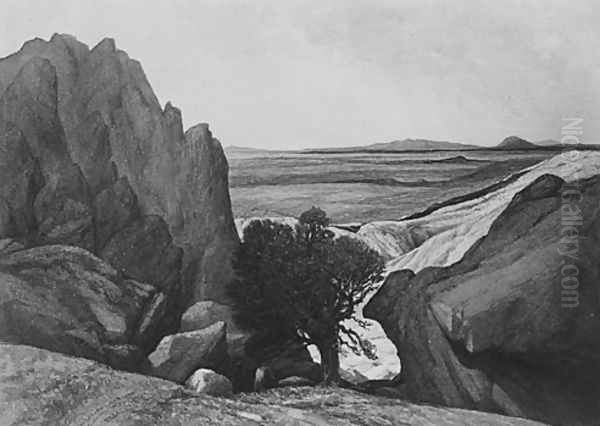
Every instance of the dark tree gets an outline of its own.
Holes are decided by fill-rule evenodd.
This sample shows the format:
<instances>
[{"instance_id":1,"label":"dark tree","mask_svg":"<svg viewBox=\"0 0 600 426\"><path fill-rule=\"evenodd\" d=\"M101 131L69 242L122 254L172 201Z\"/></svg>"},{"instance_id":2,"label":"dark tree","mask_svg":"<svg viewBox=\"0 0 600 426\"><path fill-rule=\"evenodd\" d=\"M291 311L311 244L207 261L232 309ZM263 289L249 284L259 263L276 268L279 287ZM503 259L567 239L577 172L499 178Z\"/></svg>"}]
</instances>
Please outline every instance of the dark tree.
<instances>
[{"instance_id":1,"label":"dark tree","mask_svg":"<svg viewBox=\"0 0 600 426\"><path fill-rule=\"evenodd\" d=\"M362 341L356 332L343 326L344 321L355 317L356 309L374 289L383 269L383 261L380 255L360 241L349 237L337 237L327 228L329 221L324 211L314 207L301 215L295 228L268 220L253 221L246 227L235 265L240 280L230 288L230 292L240 311L240 320L250 327L275 339L284 339L294 335L306 344L316 344L321 354L324 383L329 384L339 382L339 345L346 345L356 352L362 351L370 356L370 349L367 343Z\"/></svg>"}]
</instances>

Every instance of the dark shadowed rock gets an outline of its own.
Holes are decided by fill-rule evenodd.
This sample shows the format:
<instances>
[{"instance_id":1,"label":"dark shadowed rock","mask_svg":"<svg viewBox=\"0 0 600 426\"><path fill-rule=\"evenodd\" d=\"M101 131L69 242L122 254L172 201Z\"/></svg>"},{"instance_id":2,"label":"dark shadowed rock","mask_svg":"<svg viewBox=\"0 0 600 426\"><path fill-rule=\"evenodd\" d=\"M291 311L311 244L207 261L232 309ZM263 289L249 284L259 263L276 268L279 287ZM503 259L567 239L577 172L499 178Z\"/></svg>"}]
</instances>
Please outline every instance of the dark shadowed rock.
<instances>
[{"instance_id":1,"label":"dark shadowed rock","mask_svg":"<svg viewBox=\"0 0 600 426\"><path fill-rule=\"evenodd\" d=\"M92 361L71 357L27 346L0 345L0 410L3 422L9 424L46 424L79 425L85 424L152 425L180 424L185 425L346 425L409 425L432 426L436 425L459 426L532 426L540 424L531 421L463 410L441 408L412 404L386 398L378 398L343 389L311 388L281 388L258 394L244 394L230 398L221 398L193 393L174 383L157 378L113 370Z\"/></svg>"},{"instance_id":2,"label":"dark shadowed rock","mask_svg":"<svg viewBox=\"0 0 600 426\"><path fill-rule=\"evenodd\" d=\"M306 360L307 361L296 360L292 358L280 357L267 363L273 372L276 379L279 380L286 377L297 376L305 378L314 383L320 382L322 379L322 375L321 366L317 363Z\"/></svg>"},{"instance_id":3,"label":"dark shadowed rock","mask_svg":"<svg viewBox=\"0 0 600 426\"><path fill-rule=\"evenodd\" d=\"M144 361L144 354L141 348L138 346L130 344L123 344L119 345L105 345L102 347L104 356L106 360L105 362L112 367L121 370L134 372L142 370L141 365Z\"/></svg>"},{"instance_id":4,"label":"dark shadowed rock","mask_svg":"<svg viewBox=\"0 0 600 426\"><path fill-rule=\"evenodd\" d=\"M2 204L0 216L0 237L27 237L36 227L36 223L33 210L33 205L35 197L43 185L43 179L39 164L32 154L21 132L12 124L2 125L0 122L0 204Z\"/></svg>"},{"instance_id":5,"label":"dark shadowed rock","mask_svg":"<svg viewBox=\"0 0 600 426\"><path fill-rule=\"evenodd\" d=\"M135 331L142 310L154 291L150 286L123 279L113 268L83 249L69 246L41 246L0 256L0 341L34 345L56 351L112 363L113 351L107 346L127 344Z\"/></svg>"},{"instance_id":6,"label":"dark shadowed rock","mask_svg":"<svg viewBox=\"0 0 600 426\"><path fill-rule=\"evenodd\" d=\"M226 326L224 322L219 322L203 329L194 331L170 335L163 338L153 353L148 356L149 364L148 374L170 380L182 384L196 369L205 368L218 371L222 371L227 362Z\"/></svg>"},{"instance_id":7,"label":"dark shadowed rock","mask_svg":"<svg viewBox=\"0 0 600 426\"><path fill-rule=\"evenodd\" d=\"M148 351L152 350L158 342L162 336L164 322L163 319L168 315L169 303L167 296L164 293L160 292L154 295L152 299L147 305L141 316L136 332L133 338L133 343Z\"/></svg>"},{"instance_id":8,"label":"dark shadowed rock","mask_svg":"<svg viewBox=\"0 0 600 426\"><path fill-rule=\"evenodd\" d=\"M139 281L147 282L167 293L178 284L182 253L180 249L174 246L166 224L163 219L157 216L143 216L112 236L101 251L100 256L127 276Z\"/></svg>"},{"instance_id":9,"label":"dark shadowed rock","mask_svg":"<svg viewBox=\"0 0 600 426\"><path fill-rule=\"evenodd\" d=\"M94 197L94 212L96 236L96 246L98 251L102 250L108 241L116 232L121 230L140 216L136 196L128 182L127 178L121 178L113 184L99 193Z\"/></svg>"},{"instance_id":10,"label":"dark shadowed rock","mask_svg":"<svg viewBox=\"0 0 600 426\"><path fill-rule=\"evenodd\" d=\"M252 372L252 378L256 382L256 370L262 368L267 368L269 377L264 378L271 386L275 386L278 380L292 376L297 376L306 378L314 382L318 382L322 381L322 375L321 366L313 361L311 355L304 345L295 341L289 341L278 344L269 343L264 339L257 339L258 336L254 336L246 345L246 356L242 365L240 375L241 376L248 370ZM237 382L241 382L242 386L245 384L243 379L238 379Z\"/></svg>"},{"instance_id":11,"label":"dark shadowed rock","mask_svg":"<svg viewBox=\"0 0 600 426\"><path fill-rule=\"evenodd\" d=\"M91 199L88 186L86 181L77 165L72 164L53 176L37 195L34 205L35 216L37 223L37 244L65 244L78 246L91 251L95 250L95 237L93 211L91 207Z\"/></svg>"},{"instance_id":12,"label":"dark shadowed rock","mask_svg":"<svg viewBox=\"0 0 600 426\"><path fill-rule=\"evenodd\" d=\"M402 386L409 398L444 405L501 412L547 421L554 424L593 425L599 416L600 383L600 315L600 265L600 219L596 211L600 197L600 178L566 184L554 176L544 175L518 194L493 224L488 234L473 246L459 263L443 268L427 268L415 275L410 270L392 273L364 311L367 315L380 321L398 349L402 362ZM572 277L566 282L571 291L565 291L564 278L577 270L576 292ZM581 238L570 238L574 226ZM569 250L574 250L577 256L568 257Z\"/></svg>"},{"instance_id":13,"label":"dark shadowed rock","mask_svg":"<svg viewBox=\"0 0 600 426\"><path fill-rule=\"evenodd\" d=\"M112 185L116 178L114 169L111 160L112 155L109 137L109 130L99 112L94 112L78 125L76 132L79 143L70 144L72 158L80 167L89 185L92 194L98 193L99 191Z\"/></svg>"}]
</instances>

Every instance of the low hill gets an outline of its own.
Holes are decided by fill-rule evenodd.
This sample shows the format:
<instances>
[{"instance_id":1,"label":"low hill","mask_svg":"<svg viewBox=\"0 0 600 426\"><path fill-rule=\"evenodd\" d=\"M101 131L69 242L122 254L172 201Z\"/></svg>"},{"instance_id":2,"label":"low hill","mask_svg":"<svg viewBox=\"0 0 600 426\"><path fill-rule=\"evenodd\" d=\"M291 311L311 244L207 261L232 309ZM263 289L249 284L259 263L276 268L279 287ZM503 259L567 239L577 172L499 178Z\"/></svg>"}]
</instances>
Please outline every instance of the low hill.
<instances>
[{"instance_id":1,"label":"low hill","mask_svg":"<svg viewBox=\"0 0 600 426\"><path fill-rule=\"evenodd\" d=\"M362 146L331 148L318 148L305 150L304 152L316 153L317 152L329 153L336 152L388 152L393 151L397 152L406 151L424 151L477 149L481 146L444 141L436 141L424 139L405 139L382 143L378 143Z\"/></svg>"},{"instance_id":2,"label":"low hill","mask_svg":"<svg viewBox=\"0 0 600 426\"><path fill-rule=\"evenodd\" d=\"M538 145L521 138L517 136L509 136L502 141L497 147L498 148L511 150L518 149L533 149L538 148Z\"/></svg>"}]
</instances>

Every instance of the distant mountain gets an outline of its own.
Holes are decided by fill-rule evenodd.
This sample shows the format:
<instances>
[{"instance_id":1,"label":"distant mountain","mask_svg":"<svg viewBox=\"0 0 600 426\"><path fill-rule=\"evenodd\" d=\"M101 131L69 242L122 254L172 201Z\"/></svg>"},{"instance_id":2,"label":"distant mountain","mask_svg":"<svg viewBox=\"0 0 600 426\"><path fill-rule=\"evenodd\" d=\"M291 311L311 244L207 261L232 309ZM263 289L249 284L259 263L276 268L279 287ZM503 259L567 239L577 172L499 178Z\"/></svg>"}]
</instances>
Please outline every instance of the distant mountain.
<instances>
[{"instance_id":1,"label":"distant mountain","mask_svg":"<svg viewBox=\"0 0 600 426\"><path fill-rule=\"evenodd\" d=\"M304 150L311 152L353 152L376 151L422 151L445 150L453 150L476 149L482 148L481 146L464 144L460 143L444 141L436 141L424 139L405 139L384 143L376 143L371 145L350 147L330 148L320 148Z\"/></svg>"},{"instance_id":2,"label":"distant mountain","mask_svg":"<svg viewBox=\"0 0 600 426\"><path fill-rule=\"evenodd\" d=\"M497 147L503 149L533 149L538 148L538 145L521 138L517 136L509 136L502 141Z\"/></svg>"}]
</instances>

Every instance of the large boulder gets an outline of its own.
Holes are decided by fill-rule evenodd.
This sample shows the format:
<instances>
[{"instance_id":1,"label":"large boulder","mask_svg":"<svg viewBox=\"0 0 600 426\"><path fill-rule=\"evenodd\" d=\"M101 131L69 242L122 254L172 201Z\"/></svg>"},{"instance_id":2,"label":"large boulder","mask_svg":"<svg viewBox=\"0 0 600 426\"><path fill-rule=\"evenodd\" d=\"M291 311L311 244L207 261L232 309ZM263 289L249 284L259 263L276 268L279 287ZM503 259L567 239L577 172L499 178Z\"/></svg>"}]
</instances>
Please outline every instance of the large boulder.
<instances>
[{"instance_id":1,"label":"large boulder","mask_svg":"<svg viewBox=\"0 0 600 426\"><path fill-rule=\"evenodd\" d=\"M245 356L245 344L251 337L252 333L239 327L235 319L235 311L233 307L229 305L225 305L209 300L197 302L188 308L182 316L181 321L180 331L184 332L196 330L204 328L221 321L227 323L227 341L229 354L231 358L237 358Z\"/></svg>"},{"instance_id":2,"label":"large boulder","mask_svg":"<svg viewBox=\"0 0 600 426\"><path fill-rule=\"evenodd\" d=\"M155 290L152 286L125 279L112 267L85 250L76 247L58 246L43 246L4 253L0 257L0 341L32 345L56 351L102 361L119 368L142 355L134 348L120 349L116 355L114 345L128 345L137 331L139 319L146 306L152 299Z\"/></svg>"},{"instance_id":3,"label":"large boulder","mask_svg":"<svg viewBox=\"0 0 600 426\"><path fill-rule=\"evenodd\" d=\"M80 425L84 424L153 425L177 424L226 425L275 425L290 424L325 425L363 425L368 424L474 426L532 426L541 424L531 421L492 414L403 403L391 399L374 397L343 389L311 388L283 388L259 394L242 395L232 398L221 398L196 394L174 383L157 378L113 370L95 362L79 358L75 358L27 346L0 345L0 411L3 425L43 424Z\"/></svg>"},{"instance_id":4,"label":"large boulder","mask_svg":"<svg viewBox=\"0 0 600 426\"><path fill-rule=\"evenodd\" d=\"M148 356L149 364L147 372L154 376L164 378L182 384L196 369L205 368L223 372L228 367L227 362L226 325L221 321L203 329L167 336L163 338L155 350Z\"/></svg>"},{"instance_id":5,"label":"large boulder","mask_svg":"<svg viewBox=\"0 0 600 426\"><path fill-rule=\"evenodd\" d=\"M197 369L185 382L186 387L198 393L202 393L215 396L231 396L233 393L233 387L231 382L228 378L209 369Z\"/></svg>"},{"instance_id":6,"label":"large boulder","mask_svg":"<svg viewBox=\"0 0 600 426\"><path fill-rule=\"evenodd\" d=\"M567 184L555 176L543 175L517 194L492 225L487 235L472 246L460 261L450 267L427 267L415 275L410 269L392 273L365 309L367 315L380 321L398 349L402 362L401 388L409 398L436 404L493 411L543 420L555 424L594 425L600 415L600 392L597 384L600 380L600 263L600 218L597 213L600 196L600 176Z\"/></svg>"}]
</instances>

